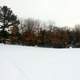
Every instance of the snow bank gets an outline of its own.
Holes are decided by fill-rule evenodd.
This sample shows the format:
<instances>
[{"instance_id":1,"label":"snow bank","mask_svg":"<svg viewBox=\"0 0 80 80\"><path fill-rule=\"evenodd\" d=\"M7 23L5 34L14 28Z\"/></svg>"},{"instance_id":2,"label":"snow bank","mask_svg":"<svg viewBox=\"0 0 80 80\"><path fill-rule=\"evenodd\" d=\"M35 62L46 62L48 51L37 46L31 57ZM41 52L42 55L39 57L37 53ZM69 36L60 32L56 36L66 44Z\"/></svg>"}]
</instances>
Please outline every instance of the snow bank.
<instances>
[{"instance_id":1,"label":"snow bank","mask_svg":"<svg viewBox=\"0 0 80 80\"><path fill-rule=\"evenodd\" d=\"M80 80L80 49L74 49L70 48L66 49L61 49L45 48L30 47L20 46L16 46L0 44L0 80Z\"/></svg>"}]
</instances>

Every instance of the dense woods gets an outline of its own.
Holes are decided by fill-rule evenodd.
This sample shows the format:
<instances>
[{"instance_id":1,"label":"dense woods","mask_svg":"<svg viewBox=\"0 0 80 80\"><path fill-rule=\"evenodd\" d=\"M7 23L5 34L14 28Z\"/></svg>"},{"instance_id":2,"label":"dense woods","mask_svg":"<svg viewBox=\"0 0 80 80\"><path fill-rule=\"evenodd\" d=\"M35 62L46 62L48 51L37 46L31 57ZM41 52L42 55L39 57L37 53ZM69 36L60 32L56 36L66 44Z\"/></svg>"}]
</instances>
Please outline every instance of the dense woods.
<instances>
[{"instance_id":1,"label":"dense woods","mask_svg":"<svg viewBox=\"0 0 80 80\"><path fill-rule=\"evenodd\" d=\"M18 19L16 15L13 13L11 9L6 6L2 6L1 8L0 6L0 43L11 44L25 45L32 46L46 47L61 48L67 48L71 47L75 48L75 47L79 48L80 46L80 26L79 24L74 26L76 27L74 28L69 28L68 26L64 27L60 27L53 24L55 23L44 23L39 20L35 20L30 18L26 19Z\"/></svg>"}]
</instances>

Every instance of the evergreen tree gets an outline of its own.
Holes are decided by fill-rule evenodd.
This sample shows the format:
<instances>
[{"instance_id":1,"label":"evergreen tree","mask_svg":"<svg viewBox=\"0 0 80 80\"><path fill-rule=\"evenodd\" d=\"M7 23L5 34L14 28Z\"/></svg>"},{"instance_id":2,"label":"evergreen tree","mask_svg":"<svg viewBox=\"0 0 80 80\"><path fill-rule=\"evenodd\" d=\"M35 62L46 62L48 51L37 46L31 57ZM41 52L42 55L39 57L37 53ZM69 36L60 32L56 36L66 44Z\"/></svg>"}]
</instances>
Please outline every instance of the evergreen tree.
<instances>
[{"instance_id":1,"label":"evergreen tree","mask_svg":"<svg viewBox=\"0 0 80 80\"><path fill-rule=\"evenodd\" d=\"M8 36L8 31L7 33L6 28L9 28L11 26L18 26L19 22L19 20L18 20L16 15L13 13L11 9L6 6L2 6L4 7L0 7L0 31L1 29L0 33L3 38L3 42L5 42L6 37Z\"/></svg>"}]
</instances>

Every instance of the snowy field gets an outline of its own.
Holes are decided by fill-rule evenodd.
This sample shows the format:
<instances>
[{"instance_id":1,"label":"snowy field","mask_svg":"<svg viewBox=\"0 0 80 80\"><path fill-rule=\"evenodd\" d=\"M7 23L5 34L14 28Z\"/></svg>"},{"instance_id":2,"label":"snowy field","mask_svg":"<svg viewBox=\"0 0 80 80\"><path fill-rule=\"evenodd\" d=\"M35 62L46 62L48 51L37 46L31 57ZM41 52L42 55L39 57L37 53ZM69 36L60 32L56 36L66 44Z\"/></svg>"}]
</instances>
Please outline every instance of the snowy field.
<instances>
[{"instance_id":1,"label":"snowy field","mask_svg":"<svg viewBox=\"0 0 80 80\"><path fill-rule=\"evenodd\" d=\"M0 44L0 80L80 80L80 49L77 49L73 48L75 49L70 48L66 49L61 49L45 48L30 47L20 46L16 46L6 45Z\"/></svg>"}]
</instances>

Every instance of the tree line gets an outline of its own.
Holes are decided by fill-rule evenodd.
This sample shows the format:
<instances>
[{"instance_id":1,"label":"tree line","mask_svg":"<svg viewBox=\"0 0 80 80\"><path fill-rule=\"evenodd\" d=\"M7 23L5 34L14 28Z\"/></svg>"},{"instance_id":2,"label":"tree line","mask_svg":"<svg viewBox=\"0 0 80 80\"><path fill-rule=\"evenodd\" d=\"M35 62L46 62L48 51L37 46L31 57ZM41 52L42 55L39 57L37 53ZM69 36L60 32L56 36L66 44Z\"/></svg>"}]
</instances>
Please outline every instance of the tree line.
<instances>
[{"instance_id":1,"label":"tree line","mask_svg":"<svg viewBox=\"0 0 80 80\"><path fill-rule=\"evenodd\" d=\"M79 48L80 46L80 26L79 24L74 26L76 27L74 28L69 28L68 26L64 27L61 27L57 26L53 23L44 23L39 20L35 20L30 18L26 19L20 19L15 15L11 9L6 6L2 6L1 8L0 6L0 43L11 44L23 45L32 46L46 47L61 48L68 48L70 47L77 48L75 47Z\"/></svg>"}]
</instances>

